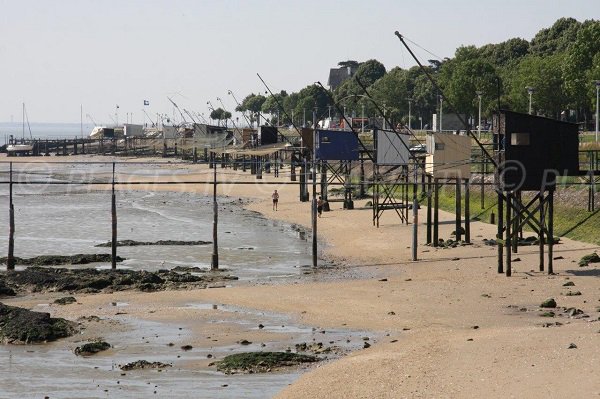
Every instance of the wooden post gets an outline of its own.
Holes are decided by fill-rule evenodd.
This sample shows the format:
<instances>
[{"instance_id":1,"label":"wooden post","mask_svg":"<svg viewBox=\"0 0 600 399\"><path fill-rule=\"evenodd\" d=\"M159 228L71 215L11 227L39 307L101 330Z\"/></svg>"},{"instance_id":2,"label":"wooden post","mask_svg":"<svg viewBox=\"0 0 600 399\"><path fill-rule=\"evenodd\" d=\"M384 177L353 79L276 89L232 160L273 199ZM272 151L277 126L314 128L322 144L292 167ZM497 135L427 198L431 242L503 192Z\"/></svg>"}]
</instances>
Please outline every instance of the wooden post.
<instances>
[{"instance_id":1,"label":"wooden post","mask_svg":"<svg viewBox=\"0 0 600 399\"><path fill-rule=\"evenodd\" d=\"M7 267L7 271L14 270L15 266L14 253L14 237L15 231L14 216L13 193L13 183L12 162L10 162L9 183L9 239L8 246Z\"/></svg>"},{"instance_id":2,"label":"wooden post","mask_svg":"<svg viewBox=\"0 0 600 399\"><path fill-rule=\"evenodd\" d=\"M361 155L360 162L360 174L359 193L360 197L363 198L365 197L365 185L364 183L365 179L364 160Z\"/></svg>"},{"instance_id":3,"label":"wooden post","mask_svg":"<svg viewBox=\"0 0 600 399\"><path fill-rule=\"evenodd\" d=\"M311 207L312 213L311 215L312 219L312 266L316 268L318 265L318 259L317 254L318 250L317 243L317 205L318 207L317 198L317 190L316 173L317 165L316 156L316 152L313 148L312 155L312 209ZM316 129L313 129L313 144L316 140ZM317 120L316 119L316 111L313 111L313 121Z\"/></svg>"},{"instance_id":4,"label":"wooden post","mask_svg":"<svg viewBox=\"0 0 600 399\"><path fill-rule=\"evenodd\" d=\"M497 231L497 235L496 235L498 246L497 250L498 254L498 262L497 273L504 273L504 268L503 252L504 244L502 241L504 234L504 204L502 192L498 190L498 206L497 210L498 216Z\"/></svg>"},{"instance_id":5,"label":"wooden post","mask_svg":"<svg viewBox=\"0 0 600 399\"><path fill-rule=\"evenodd\" d=\"M485 181L486 157L485 159L483 148L482 151L482 155L481 153L482 158L481 169L481 189L480 196L481 194L480 203L481 209L485 209Z\"/></svg>"},{"instance_id":6,"label":"wooden post","mask_svg":"<svg viewBox=\"0 0 600 399\"><path fill-rule=\"evenodd\" d=\"M432 217L432 188L431 181L432 179L430 175L427 175L427 204L426 227L426 243L431 245L432 239L432 225L431 227Z\"/></svg>"},{"instance_id":7,"label":"wooden post","mask_svg":"<svg viewBox=\"0 0 600 399\"><path fill-rule=\"evenodd\" d=\"M461 191L461 183L460 178L456 178L455 189L455 233L456 233L455 237L456 241L461 241L462 237L461 228L462 230L461 215L462 204Z\"/></svg>"},{"instance_id":8,"label":"wooden post","mask_svg":"<svg viewBox=\"0 0 600 399\"><path fill-rule=\"evenodd\" d=\"M218 213L217 190L217 175L216 154L212 154L214 164L213 167L213 250L211 260L211 270L218 270L219 266L218 243Z\"/></svg>"},{"instance_id":9,"label":"wooden post","mask_svg":"<svg viewBox=\"0 0 600 399\"><path fill-rule=\"evenodd\" d=\"M512 247L511 242L512 244L511 238L512 230L511 232L512 224L511 216L512 208L512 203L511 205L512 199L512 193L508 192L507 191L506 198L507 207L506 212L506 239L505 243L506 251L506 276L510 277L512 272L511 263L511 251Z\"/></svg>"},{"instance_id":10,"label":"wooden post","mask_svg":"<svg viewBox=\"0 0 600 399\"><path fill-rule=\"evenodd\" d=\"M262 158L261 156L257 156L255 157L256 163L256 179L262 179Z\"/></svg>"},{"instance_id":11,"label":"wooden post","mask_svg":"<svg viewBox=\"0 0 600 399\"><path fill-rule=\"evenodd\" d=\"M511 242L512 244L512 253L517 254L518 252L519 228L519 224L522 212L519 191L513 193L512 203L514 208L514 215L512 223L512 229L514 237Z\"/></svg>"},{"instance_id":12,"label":"wooden post","mask_svg":"<svg viewBox=\"0 0 600 399\"><path fill-rule=\"evenodd\" d=\"M466 243L470 243L470 191L469 179L465 179L465 241Z\"/></svg>"},{"instance_id":13,"label":"wooden post","mask_svg":"<svg viewBox=\"0 0 600 399\"><path fill-rule=\"evenodd\" d=\"M115 183L115 162L113 162L112 181L112 192L111 205L112 227L111 255L111 269L114 270L116 269L117 245L117 217L116 206Z\"/></svg>"},{"instance_id":14,"label":"wooden post","mask_svg":"<svg viewBox=\"0 0 600 399\"><path fill-rule=\"evenodd\" d=\"M437 247L439 243L439 237L438 233L439 225L439 188L438 179L434 177L434 211L433 234L433 247Z\"/></svg>"},{"instance_id":15,"label":"wooden post","mask_svg":"<svg viewBox=\"0 0 600 399\"><path fill-rule=\"evenodd\" d=\"M548 194L549 198L548 199L548 240L547 238L548 246L548 274L553 274L553 248L554 242L553 221L553 217L554 209L553 198L554 190L550 190Z\"/></svg>"},{"instance_id":16,"label":"wooden post","mask_svg":"<svg viewBox=\"0 0 600 399\"><path fill-rule=\"evenodd\" d=\"M539 271L544 271L544 238L545 218L544 211L545 207L544 200L544 193L542 190L538 195L540 210L540 226L538 238L539 240Z\"/></svg>"}]
</instances>

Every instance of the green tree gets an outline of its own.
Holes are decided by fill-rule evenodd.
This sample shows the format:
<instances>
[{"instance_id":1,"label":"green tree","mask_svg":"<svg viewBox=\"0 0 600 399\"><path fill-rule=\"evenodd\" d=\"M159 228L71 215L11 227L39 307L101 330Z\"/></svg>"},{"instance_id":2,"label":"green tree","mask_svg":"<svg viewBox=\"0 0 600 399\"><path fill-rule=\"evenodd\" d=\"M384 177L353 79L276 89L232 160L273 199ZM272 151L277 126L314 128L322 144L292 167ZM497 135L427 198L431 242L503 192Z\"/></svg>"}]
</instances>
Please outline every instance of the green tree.
<instances>
[{"instance_id":1,"label":"green tree","mask_svg":"<svg viewBox=\"0 0 600 399\"><path fill-rule=\"evenodd\" d=\"M534 114L541 114L549 117L560 118L561 111L567 108L568 99L564 89L561 70L561 65L562 57L560 53L555 55L543 57L530 55L524 58L520 63L512 78L508 83L509 88L508 97L510 102L515 110L526 113L529 106L529 98L527 87L533 87L534 91L532 95L532 106Z\"/></svg>"},{"instance_id":2,"label":"green tree","mask_svg":"<svg viewBox=\"0 0 600 399\"><path fill-rule=\"evenodd\" d=\"M237 106L235 110L239 112L249 112L249 119L251 123L258 121L257 116L260 111L262 106L266 99L263 95L251 93L243 99L241 104Z\"/></svg>"},{"instance_id":3,"label":"green tree","mask_svg":"<svg viewBox=\"0 0 600 399\"><path fill-rule=\"evenodd\" d=\"M478 110L478 98L476 93L479 91L483 93L483 101L487 103L492 98L495 93L497 74L496 70L492 64L485 60L478 57L477 51L473 48L462 48L457 51L457 56L443 65L440 72L440 83L444 90L445 95L454 107L453 111L460 114L464 114L472 116L476 114Z\"/></svg>"},{"instance_id":4,"label":"green tree","mask_svg":"<svg viewBox=\"0 0 600 399\"><path fill-rule=\"evenodd\" d=\"M582 27L578 30L576 39L568 49L564 60L563 79L564 77L566 91L570 99L570 106L586 116L589 112L589 102L587 94L592 83L588 81L590 73L597 55L600 51L600 21L595 21L591 20L583 23Z\"/></svg>"},{"instance_id":5,"label":"green tree","mask_svg":"<svg viewBox=\"0 0 600 399\"><path fill-rule=\"evenodd\" d=\"M231 118L232 116L231 112L226 111L220 107L212 110L210 114L210 118L219 121L219 126L221 125L221 121L225 119L225 126L227 126L227 120Z\"/></svg>"},{"instance_id":6,"label":"green tree","mask_svg":"<svg viewBox=\"0 0 600 399\"><path fill-rule=\"evenodd\" d=\"M361 63L357 71L353 77L345 81L335 92L335 97L337 101L345 97L364 94L363 90L357 82L360 81L362 85L368 88L370 86L376 81L385 75L386 71L383 64L376 60L372 59L365 62Z\"/></svg>"},{"instance_id":7,"label":"green tree","mask_svg":"<svg viewBox=\"0 0 600 399\"><path fill-rule=\"evenodd\" d=\"M283 109L285 99L288 95L286 91L282 90L281 92L273 95L268 96L262 105L261 108L263 114L269 114L272 116L283 113L284 107ZM271 120L273 123L273 116Z\"/></svg>"},{"instance_id":8,"label":"green tree","mask_svg":"<svg viewBox=\"0 0 600 399\"><path fill-rule=\"evenodd\" d=\"M480 57L486 60L493 65L497 67L510 67L516 65L519 61L521 59L529 53L530 44L527 40L519 38L513 38L497 44L488 44L481 47L478 51Z\"/></svg>"},{"instance_id":9,"label":"green tree","mask_svg":"<svg viewBox=\"0 0 600 399\"><path fill-rule=\"evenodd\" d=\"M581 28L582 24L573 18L560 18L549 28L540 30L531 41L530 50L530 54L541 56L552 55L556 53L561 53L567 50L570 44L576 40L578 30Z\"/></svg>"}]
</instances>

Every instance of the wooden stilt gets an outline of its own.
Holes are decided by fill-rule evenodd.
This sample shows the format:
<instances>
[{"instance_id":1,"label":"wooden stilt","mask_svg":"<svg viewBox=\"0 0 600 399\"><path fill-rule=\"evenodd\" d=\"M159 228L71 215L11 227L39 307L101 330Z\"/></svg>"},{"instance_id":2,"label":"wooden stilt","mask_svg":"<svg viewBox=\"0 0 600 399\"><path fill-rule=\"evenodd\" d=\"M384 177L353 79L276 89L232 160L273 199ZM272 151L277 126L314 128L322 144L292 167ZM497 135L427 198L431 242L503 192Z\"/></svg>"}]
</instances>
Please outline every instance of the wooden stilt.
<instances>
[{"instance_id":1,"label":"wooden stilt","mask_svg":"<svg viewBox=\"0 0 600 399\"><path fill-rule=\"evenodd\" d=\"M432 177L429 175L427 175L427 204L426 227L426 243L431 245L432 239L432 224L431 226L432 220L432 187L431 183Z\"/></svg>"},{"instance_id":2,"label":"wooden stilt","mask_svg":"<svg viewBox=\"0 0 600 399\"><path fill-rule=\"evenodd\" d=\"M111 266L112 270L116 270L117 246L117 217L116 206L115 183L115 162L113 162L112 183L111 213L112 219L112 230L111 253Z\"/></svg>"},{"instance_id":3,"label":"wooden stilt","mask_svg":"<svg viewBox=\"0 0 600 399\"><path fill-rule=\"evenodd\" d=\"M469 179L465 179L465 241L466 243L470 243L470 191Z\"/></svg>"},{"instance_id":4,"label":"wooden stilt","mask_svg":"<svg viewBox=\"0 0 600 399\"><path fill-rule=\"evenodd\" d=\"M459 178L456 178L455 187L455 237L456 241L461 241L462 237L462 231L461 233L462 228L461 217L462 202L461 193L461 182Z\"/></svg>"},{"instance_id":5,"label":"wooden stilt","mask_svg":"<svg viewBox=\"0 0 600 399\"><path fill-rule=\"evenodd\" d=\"M506 211L506 239L505 243L506 251L506 276L510 277L512 273L511 259L512 253L511 254L512 244L512 216L512 193L507 192L506 197L506 204L507 202Z\"/></svg>"},{"instance_id":6,"label":"wooden stilt","mask_svg":"<svg viewBox=\"0 0 600 399\"><path fill-rule=\"evenodd\" d=\"M502 241L504 233L504 206L503 195L499 190L497 194L498 198L498 206L497 211L498 215L497 232L496 236L498 244L498 262L497 273L504 273L504 268L503 252L504 244Z\"/></svg>"},{"instance_id":7,"label":"wooden stilt","mask_svg":"<svg viewBox=\"0 0 600 399\"><path fill-rule=\"evenodd\" d=\"M439 192L439 188L438 179L434 177L434 211L433 234L433 246L436 247L439 245Z\"/></svg>"},{"instance_id":8,"label":"wooden stilt","mask_svg":"<svg viewBox=\"0 0 600 399\"><path fill-rule=\"evenodd\" d=\"M14 216L13 193L13 173L12 162L10 163L9 182L9 240L8 244L7 265L7 270L14 270L15 266L14 253L14 239L15 229Z\"/></svg>"},{"instance_id":9,"label":"wooden stilt","mask_svg":"<svg viewBox=\"0 0 600 399\"><path fill-rule=\"evenodd\" d=\"M548 274L553 274L553 252L554 238L553 225L554 203L553 205L554 190L550 190L548 194L548 222L547 220L548 228L548 236L547 240L548 244Z\"/></svg>"},{"instance_id":10,"label":"wooden stilt","mask_svg":"<svg viewBox=\"0 0 600 399\"><path fill-rule=\"evenodd\" d=\"M538 236L539 244L539 271L544 271L544 238L545 218L545 214L544 193L542 190L538 195L540 210L540 227Z\"/></svg>"}]
</instances>

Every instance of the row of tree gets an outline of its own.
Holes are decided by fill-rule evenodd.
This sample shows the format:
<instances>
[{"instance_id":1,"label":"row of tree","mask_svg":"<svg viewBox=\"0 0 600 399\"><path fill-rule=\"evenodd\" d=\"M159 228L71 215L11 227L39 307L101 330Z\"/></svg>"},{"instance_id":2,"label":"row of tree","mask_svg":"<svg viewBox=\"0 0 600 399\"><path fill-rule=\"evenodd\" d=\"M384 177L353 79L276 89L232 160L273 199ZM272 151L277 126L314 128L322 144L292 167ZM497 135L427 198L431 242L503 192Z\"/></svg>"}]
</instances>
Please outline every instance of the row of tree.
<instances>
[{"instance_id":1,"label":"row of tree","mask_svg":"<svg viewBox=\"0 0 600 399\"><path fill-rule=\"evenodd\" d=\"M330 115L339 115L339 111L345 109L347 116L361 116L363 109L367 116L379 116L383 110L393 123L407 123L410 106L412 116L411 126L417 129L416 120L428 121L439 109L439 93L427 75L431 75L445 97L444 112L455 112L476 118L481 97L483 117L489 117L497 107L528 113L530 97L533 112L539 115L579 122L589 122L596 108L596 87L600 79L600 21L592 20L581 22L571 18L561 18L549 28L540 30L530 42L517 37L498 44L488 44L481 47L464 46L457 49L454 58L441 60L429 60L427 66L404 69L396 67L388 71L378 60L371 60L361 63L354 61L339 62L340 66L358 67L354 75L331 93L316 85L310 85L297 92L289 94L285 91L271 95L249 94L235 110L248 113L255 119L258 113L267 114L274 123L279 114L279 123L290 124L292 116L295 123L311 122L313 109L317 110L318 120Z\"/></svg>"}]
</instances>

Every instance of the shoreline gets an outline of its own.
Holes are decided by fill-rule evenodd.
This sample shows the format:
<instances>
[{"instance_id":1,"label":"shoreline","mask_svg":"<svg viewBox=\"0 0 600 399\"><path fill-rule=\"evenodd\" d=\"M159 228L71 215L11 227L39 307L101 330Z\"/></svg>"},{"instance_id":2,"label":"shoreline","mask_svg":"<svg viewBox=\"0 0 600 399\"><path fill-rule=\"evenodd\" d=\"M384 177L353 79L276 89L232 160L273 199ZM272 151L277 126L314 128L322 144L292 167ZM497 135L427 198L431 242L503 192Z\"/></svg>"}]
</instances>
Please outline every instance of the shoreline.
<instances>
[{"instance_id":1,"label":"shoreline","mask_svg":"<svg viewBox=\"0 0 600 399\"><path fill-rule=\"evenodd\" d=\"M562 238L555 251L555 276L537 272L537 251L520 247L512 278L496 274L496 248L483 245L482 239L495 237L495 226L473 221L471 228L474 245L449 249L437 249L420 245L418 262L409 261L411 226L402 226L392 213L384 213L379 230L371 226L371 213L361 209L362 201L355 201L356 210L342 210L336 207L319 219L319 237L328 243L319 256L340 262L339 277L319 281L319 273L287 284L241 285L225 289L167 293L157 303L192 294L195 301L219 303L287 314L302 324L333 328L346 328L378 332L385 338L370 347L309 370L276 396L282 398L327 397L503 397L584 397L600 394L600 381L596 378L600 360L599 292L596 281L600 271L594 264L581 269L576 261L599 247ZM295 187L276 184L285 179L263 174L263 181L274 180L274 186L243 185L219 188L219 194L255 199L243 207L261 213L264 217L310 227L309 203L299 203ZM554 296L559 307L554 318L540 317L540 302ZM269 194L275 186L280 193L279 211L272 213ZM255 177L225 170L223 176L250 182ZM192 181L204 168L190 164L191 173L177 178ZM451 223L440 225L440 238L448 238L453 227ZM569 316L562 307L580 309L588 318ZM167 191L181 187L162 185L153 187L153 191ZM206 192L208 188L185 186L191 192ZM453 215L440 211L442 221L453 220ZM419 242L424 242L424 228L419 229ZM569 291L580 291L582 295L566 296ZM149 182L134 189L150 189ZM357 278L345 279L344 274L354 274ZM575 287L563 287L569 280ZM578 348L568 349L573 342Z\"/></svg>"}]
</instances>

